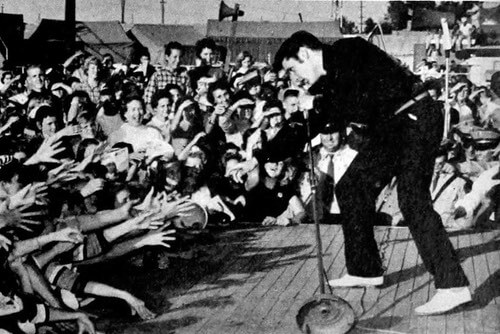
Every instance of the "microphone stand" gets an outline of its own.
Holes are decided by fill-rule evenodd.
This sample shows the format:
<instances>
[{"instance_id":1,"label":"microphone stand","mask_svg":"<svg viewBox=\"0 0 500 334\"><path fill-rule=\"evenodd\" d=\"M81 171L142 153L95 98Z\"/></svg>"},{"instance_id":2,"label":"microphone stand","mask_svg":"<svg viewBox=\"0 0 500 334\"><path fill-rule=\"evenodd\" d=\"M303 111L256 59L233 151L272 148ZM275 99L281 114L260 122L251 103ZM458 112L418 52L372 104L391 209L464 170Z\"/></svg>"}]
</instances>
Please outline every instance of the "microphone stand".
<instances>
[{"instance_id":1,"label":"microphone stand","mask_svg":"<svg viewBox=\"0 0 500 334\"><path fill-rule=\"evenodd\" d=\"M311 128L310 124L309 111L304 110L304 117L306 121L306 127L308 142L309 168L310 166L310 178L311 190L312 202L313 218L315 226L316 241L317 247L316 257L317 257L318 274L320 293L325 294L324 267L322 255L322 243L320 227L317 210L316 195L317 184L316 183L314 162L312 149Z\"/></svg>"}]
</instances>

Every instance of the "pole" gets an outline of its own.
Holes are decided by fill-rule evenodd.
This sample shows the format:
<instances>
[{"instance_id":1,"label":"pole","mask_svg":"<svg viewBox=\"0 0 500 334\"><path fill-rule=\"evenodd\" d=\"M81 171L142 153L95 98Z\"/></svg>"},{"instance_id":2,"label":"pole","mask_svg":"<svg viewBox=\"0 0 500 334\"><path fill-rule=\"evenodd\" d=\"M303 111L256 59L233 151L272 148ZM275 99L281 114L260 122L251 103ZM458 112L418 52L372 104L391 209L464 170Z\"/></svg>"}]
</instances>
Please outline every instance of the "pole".
<instances>
[{"instance_id":1,"label":"pole","mask_svg":"<svg viewBox=\"0 0 500 334\"><path fill-rule=\"evenodd\" d=\"M127 0L121 0L121 22L122 24L125 23L125 1Z\"/></svg>"},{"instance_id":2,"label":"pole","mask_svg":"<svg viewBox=\"0 0 500 334\"><path fill-rule=\"evenodd\" d=\"M74 51L76 35L75 23L76 19L76 0L65 0L65 14L66 36L66 44L69 52L67 53L72 54Z\"/></svg>"},{"instance_id":3,"label":"pole","mask_svg":"<svg viewBox=\"0 0 500 334\"><path fill-rule=\"evenodd\" d=\"M322 244L320 227L317 213L316 196L316 180L314 172L315 168L312 150L311 133L309 115L309 111L304 111L304 117L306 121L307 136L309 141L308 144L308 148L310 171L311 197L313 208L313 218L315 226L316 241L317 247L316 257L317 256L318 275L320 291L321 294L325 294L324 269L322 254Z\"/></svg>"},{"instance_id":4,"label":"pole","mask_svg":"<svg viewBox=\"0 0 500 334\"><path fill-rule=\"evenodd\" d=\"M163 26L165 23L164 19L165 13L165 0L161 0L160 2L161 6L161 22Z\"/></svg>"},{"instance_id":5,"label":"pole","mask_svg":"<svg viewBox=\"0 0 500 334\"><path fill-rule=\"evenodd\" d=\"M360 29L359 33L362 34L363 32L363 1L360 1Z\"/></svg>"},{"instance_id":6,"label":"pole","mask_svg":"<svg viewBox=\"0 0 500 334\"><path fill-rule=\"evenodd\" d=\"M443 135L443 139L448 138L448 134L450 130L450 116L449 93L449 83L450 61L450 55L452 46L451 45L451 39L449 30L447 20L446 18L441 18L441 23L443 34L443 47L445 51L445 67L446 65L445 72L445 109L444 122L445 120Z\"/></svg>"}]
</instances>

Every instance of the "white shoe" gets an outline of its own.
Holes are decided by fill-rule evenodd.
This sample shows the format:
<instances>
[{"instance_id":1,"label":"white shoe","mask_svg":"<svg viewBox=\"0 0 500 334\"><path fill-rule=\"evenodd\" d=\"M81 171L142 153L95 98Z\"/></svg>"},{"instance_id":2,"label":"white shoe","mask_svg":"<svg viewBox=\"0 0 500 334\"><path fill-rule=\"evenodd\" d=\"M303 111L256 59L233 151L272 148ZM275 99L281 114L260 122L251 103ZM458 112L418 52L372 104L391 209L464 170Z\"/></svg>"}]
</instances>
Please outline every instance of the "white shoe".
<instances>
[{"instance_id":1,"label":"white shoe","mask_svg":"<svg viewBox=\"0 0 500 334\"><path fill-rule=\"evenodd\" d=\"M378 286L382 285L384 280L383 276L375 277L364 277L354 276L347 274L342 277L343 278L331 280L328 282L330 286L335 287L347 287L368 286Z\"/></svg>"},{"instance_id":2,"label":"white shoe","mask_svg":"<svg viewBox=\"0 0 500 334\"><path fill-rule=\"evenodd\" d=\"M428 315L439 314L444 313L453 309L460 305L470 302L472 299L470 291L468 287L458 287L460 288L438 289L436 293L430 301L423 305L415 309L416 314L421 315Z\"/></svg>"}]
</instances>

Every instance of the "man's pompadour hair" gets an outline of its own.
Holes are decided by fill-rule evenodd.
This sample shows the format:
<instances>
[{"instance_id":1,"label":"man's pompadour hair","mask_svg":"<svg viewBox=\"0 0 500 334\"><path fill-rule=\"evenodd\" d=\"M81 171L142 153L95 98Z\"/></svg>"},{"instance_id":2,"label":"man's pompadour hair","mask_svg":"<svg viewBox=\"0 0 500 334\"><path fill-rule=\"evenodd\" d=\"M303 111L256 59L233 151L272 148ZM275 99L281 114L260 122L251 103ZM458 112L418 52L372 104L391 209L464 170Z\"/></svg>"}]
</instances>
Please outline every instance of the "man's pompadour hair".
<instances>
[{"instance_id":1,"label":"man's pompadour hair","mask_svg":"<svg viewBox=\"0 0 500 334\"><path fill-rule=\"evenodd\" d=\"M322 49L323 45L321 41L316 37L312 34L306 31L298 31L293 34L286 40L283 43L277 52L275 56L273 67L276 72L282 69L282 64L283 60L290 58L296 58L300 47L304 46L309 48L313 50L318 50Z\"/></svg>"}]
</instances>

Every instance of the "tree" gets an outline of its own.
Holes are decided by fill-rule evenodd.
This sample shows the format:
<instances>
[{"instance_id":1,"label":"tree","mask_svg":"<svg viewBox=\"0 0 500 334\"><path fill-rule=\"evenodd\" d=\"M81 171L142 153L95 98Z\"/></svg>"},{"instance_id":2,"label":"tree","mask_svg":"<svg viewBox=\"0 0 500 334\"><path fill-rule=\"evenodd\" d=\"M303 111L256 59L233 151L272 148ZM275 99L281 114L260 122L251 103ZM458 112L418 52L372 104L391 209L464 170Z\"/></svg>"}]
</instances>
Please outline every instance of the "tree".
<instances>
[{"instance_id":1,"label":"tree","mask_svg":"<svg viewBox=\"0 0 500 334\"><path fill-rule=\"evenodd\" d=\"M408 11L409 9L408 5L403 1L389 1L388 12L389 21L392 26L393 30L401 30L407 28L407 23L410 18Z\"/></svg>"},{"instance_id":2,"label":"tree","mask_svg":"<svg viewBox=\"0 0 500 334\"><path fill-rule=\"evenodd\" d=\"M364 29L364 33L367 34L371 33L376 26L376 24L372 18L368 18L364 23L365 27ZM378 31L374 33L379 33Z\"/></svg>"},{"instance_id":3,"label":"tree","mask_svg":"<svg viewBox=\"0 0 500 334\"><path fill-rule=\"evenodd\" d=\"M356 34L359 32L354 22L350 21L344 16L342 16L342 20L341 31L342 34Z\"/></svg>"},{"instance_id":4,"label":"tree","mask_svg":"<svg viewBox=\"0 0 500 334\"><path fill-rule=\"evenodd\" d=\"M373 30L375 35L377 35L381 33L380 29L374 29L378 26L372 18L368 18L365 22L365 26L364 33L366 34L370 34ZM393 29L391 22L386 18L383 22L380 23L380 27L382 30L382 34L391 34Z\"/></svg>"}]
</instances>

